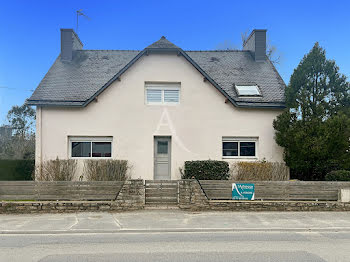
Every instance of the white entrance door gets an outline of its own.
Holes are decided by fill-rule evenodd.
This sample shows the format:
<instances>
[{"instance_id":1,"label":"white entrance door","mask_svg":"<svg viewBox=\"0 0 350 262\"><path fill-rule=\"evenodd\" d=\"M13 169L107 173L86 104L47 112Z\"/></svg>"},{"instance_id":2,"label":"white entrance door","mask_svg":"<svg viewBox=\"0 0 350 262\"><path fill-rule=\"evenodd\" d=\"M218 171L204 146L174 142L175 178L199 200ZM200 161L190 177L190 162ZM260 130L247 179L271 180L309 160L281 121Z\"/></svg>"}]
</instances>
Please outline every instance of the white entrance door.
<instances>
[{"instance_id":1,"label":"white entrance door","mask_svg":"<svg viewBox=\"0 0 350 262\"><path fill-rule=\"evenodd\" d=\"M155 137L154 140L154 179L157 180L170 180L171 178L171 165L170 167L171 161L171 138L169 137Z\"/></svg>"}]
</instances>

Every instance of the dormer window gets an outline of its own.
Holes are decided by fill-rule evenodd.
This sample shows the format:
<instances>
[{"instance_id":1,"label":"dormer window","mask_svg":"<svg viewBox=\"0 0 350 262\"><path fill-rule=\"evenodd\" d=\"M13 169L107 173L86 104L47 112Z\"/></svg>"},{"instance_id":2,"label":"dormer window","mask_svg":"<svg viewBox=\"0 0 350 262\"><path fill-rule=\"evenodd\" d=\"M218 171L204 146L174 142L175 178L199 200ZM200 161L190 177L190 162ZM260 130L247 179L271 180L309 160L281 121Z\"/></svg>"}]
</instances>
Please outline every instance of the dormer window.
<instances>
[{"instance_id":1,"label":"dormer window","mask_svg":"<svg viewBox=\"0 0 350 262\"><path fill-rule=\"evenodd\" d=\"M175 105L180 103L180 83L146 83L145 86L145 99L146 104L151 105Z\"/></svg>"},{"instance_id":2,"label":"dormer window","mask_svg":"<svg viewBox=\"0 0 350 262\"><path fill-rule=\"evenodd\" d=\"M261 96L261 94L257 85L235 85L235 86L238 96Z\"/></svg>"}]
</instances>

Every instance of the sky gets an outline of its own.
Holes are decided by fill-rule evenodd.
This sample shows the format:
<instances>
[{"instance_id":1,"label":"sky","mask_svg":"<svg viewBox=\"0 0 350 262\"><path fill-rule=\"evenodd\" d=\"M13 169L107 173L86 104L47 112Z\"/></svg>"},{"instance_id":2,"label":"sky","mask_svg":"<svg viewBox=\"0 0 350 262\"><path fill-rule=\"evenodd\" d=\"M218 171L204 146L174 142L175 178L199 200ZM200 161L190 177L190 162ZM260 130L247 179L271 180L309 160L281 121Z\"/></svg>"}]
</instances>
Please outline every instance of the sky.
<instances>
[{"instance_id":1,"label":"sky","mask_svg":"<svg viewBox=\"0 0 350 262\"><path fill-rule=\"evenodd\" d=\"M291 75L303 57L317 41L326 50L327 58L335 60L342 73L350 78L350 1L305 0L301 1L222 1L218 0L184 1L152 1L102 0L96 1L62 0L40 1L1 0L0 9L0 124L5 123L7 111L14 105L22 105L38 85L60 52L60 28L76 28L76 10L82 9L91 20L80 17L78 34L84 45L84 49L125 49L141 50L164 35L172 42L185 50L211 50L219 48L226 43L241 48L241 33L257 29L267 29L267 36L271 44L276 47L281 60L277 68L287 85Z\"/></svg>"}]
</instances>

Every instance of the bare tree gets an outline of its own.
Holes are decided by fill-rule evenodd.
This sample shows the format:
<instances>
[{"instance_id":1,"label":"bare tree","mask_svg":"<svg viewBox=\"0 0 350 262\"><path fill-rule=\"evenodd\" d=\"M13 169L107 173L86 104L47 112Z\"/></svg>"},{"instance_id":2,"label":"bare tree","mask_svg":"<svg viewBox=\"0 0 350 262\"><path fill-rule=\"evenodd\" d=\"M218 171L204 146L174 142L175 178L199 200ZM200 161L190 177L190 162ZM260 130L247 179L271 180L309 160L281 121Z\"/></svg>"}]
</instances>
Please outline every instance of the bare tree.
<instances>
[{"instance_id":1,"label":"bare tree","mask_svg":"<svg viewBox=\"0 0 350 262\"><path fill-rule=\"evenodd\" d=\"M242 48L244 46L248 38L249 34L247 33L250 31L245 30L247 31L241 32L241 38Z\"/></svg>"}]
</instances>

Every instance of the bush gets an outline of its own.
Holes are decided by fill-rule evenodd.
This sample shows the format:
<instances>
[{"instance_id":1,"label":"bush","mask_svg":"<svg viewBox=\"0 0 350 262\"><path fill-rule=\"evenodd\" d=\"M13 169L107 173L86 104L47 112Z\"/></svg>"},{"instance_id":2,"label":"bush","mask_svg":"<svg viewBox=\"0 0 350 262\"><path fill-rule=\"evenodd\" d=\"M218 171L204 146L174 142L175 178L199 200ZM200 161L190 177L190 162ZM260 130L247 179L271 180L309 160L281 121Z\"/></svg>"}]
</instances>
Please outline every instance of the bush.
<instances>
[{"instance_id":1,"label":"bush","mask_svg":"<svg viewBox=\"0 0 350 262\"><path fill-rule=\"evenodd\" d=\"M129 168L127 160L86 160L84 163L84 173L88 181L125 181L127 178L127 172Z\"/></svg>"},{"instance_id":2,"label":"bush","mask_svg":"<svg viewBox=\"0 0 350 262\"><path fill-rule=\"evenodd\" d=\"M260 181L278 181L289 180L289 171L287 166L283 163L261 161L263 162L239 162L234 164L231 172L233 180L242 181L253 181L251 180Z\"/></svg>"},{"instance_id":3,"label":"bush","mask_svg":"<svg viewBox=\"0 0 350 262\"><path fill-rule=\"evenodd\" d=\"M25 180L32 180L31 176L34 170L35 163L34 160L0 160L0 180L4 181Z\"/></svg>"},{"instance_id":4,"label":"bush","mask_svg":"<svg viewBox=\"0 0 350 262\"><path fill-rule=\"evenodd\" d=\"M74 178L75 173L77 168L77 161L72 159L66 160L64 160L57 158L54 160L50 160L43 162L41 168L39 166L36 170L35 179L41 181L72 181Z\"/></svg>"},{"instance_id":5,"label":"bush","mask_svg":"<svg viewBox=\"0 0 350 262\"><path fill-rule=\"evenodd\" d=\"M350 181L350 171L344 170L338 170L336 171L332 171L328 173L325 177L325 180L328 181Z\"/></svg>"},{"instance_id":6,"label":"bush","mask_svg":"<svg viewBox=\"0 0 350 262\"><path fill-rule=\"evenodd\" d=\"M204 161L185 161L184 174L182 174L182 178L185 179L190 179L194 178L200 180L227 180L229 176L229 165L226 161L206 160Z\"/></svg>"}]
</instances>

